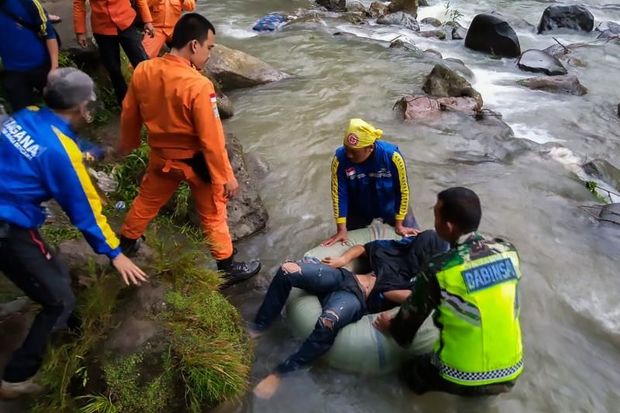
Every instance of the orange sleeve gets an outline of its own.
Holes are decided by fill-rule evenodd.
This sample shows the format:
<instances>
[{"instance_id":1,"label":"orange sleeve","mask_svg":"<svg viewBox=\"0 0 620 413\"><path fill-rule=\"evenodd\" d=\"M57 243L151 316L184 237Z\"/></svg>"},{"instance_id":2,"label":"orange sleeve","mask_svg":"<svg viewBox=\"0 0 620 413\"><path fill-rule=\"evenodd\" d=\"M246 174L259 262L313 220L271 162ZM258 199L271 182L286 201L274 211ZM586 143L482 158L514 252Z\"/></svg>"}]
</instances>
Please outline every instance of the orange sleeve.
<instances>
[{"instance_id":1,"label":"orange sleeve","mask_svg":"<svg viewBox=\"0 0 620 413\"><path fill-rule=\"evenodd\" d=\"M196 1L194 0L182 0L182 7L183 11L187 11L190 12L194 10L196 6Z\"/></svg>"},{"instance_id":2,"label":"orange sleeve","mask_svg":"<svg viewBox=\"0 0 620 413\"><path fill-rule=\"evenodd\" d=\"M85 0L73 0L73 16L74 32L77 34L86 34L86 17Z\"/></svg>"},{"instance_id":3,"label":"orange sleeve","mask_svg":"<svg viewBox=\"0 0 620 413\"><path fill-rule=\"evenodd\" d=\"M152 18L147 0L136 0L137 2L138 9L143 22L146 23L150 23L153 21Z\"/></svg>"},{"instance_id":4,"label":"orange sleeve","mask_svg":"<svg viewBox=\"0 0 620 413\"><path fill-rule=\"evenodd\" d=\"M192 106L192 114L195 126L201 145L213 184L224 184L232 180L234 176L225 145L225 138L223 129L217 107L215 91L211 83L207 81L195 97Z\"/></svg>"},{"instance_id":5,"label":"orange sleeve","mask_svg":"<svg viewBox=\"0 0 620 413\"><path fill-rule=\"evenodd\" d=\"M134 73L126 95L123 101L121 116L121 124L120 126L121 134L117 152L121 155L125 155L129 153L140 145L140 136L143 120L139 108L139 104L136 98L134 91L135 80L140 76L140 68L138 67Z\"/></svg>"}]
</instances>

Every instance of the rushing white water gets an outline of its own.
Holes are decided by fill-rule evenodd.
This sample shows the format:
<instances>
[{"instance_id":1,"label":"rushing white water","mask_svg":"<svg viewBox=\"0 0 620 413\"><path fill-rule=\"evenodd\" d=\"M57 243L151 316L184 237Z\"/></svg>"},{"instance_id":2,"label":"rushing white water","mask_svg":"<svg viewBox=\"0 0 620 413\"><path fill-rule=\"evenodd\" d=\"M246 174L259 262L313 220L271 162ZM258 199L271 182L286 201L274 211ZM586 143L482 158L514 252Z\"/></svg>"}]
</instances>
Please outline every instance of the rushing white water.
<instances>
[{"instance_id":1,"label":"rushing white water","mask_svg":"<svg viewBox=\"0 0 620 413\"><path fill-rule=\"evenodd\" d=\"M480 194L484 209L482 230L514 241L522 255L524 275L522 321L527 369L512 393L486 400L466 400L438 393L414 397L392 376L373 378L345 374L320 364L285 379L279 392L268 402L256 400L249 394L241 403L222 406L221 411L266 412L435 412L620 412L620 316L618 268L620 261L619 234L602 230L581 206L596 202L582 182L587 178L580 165L587 160L602 158L620 166L620 120L615 113L620 97L620 45L597 42L573 52L585 66L566 66L590 91L582 97L535 92L515 83L531 75L517 69L514 59L497 59L465 49L462 42L422 38L404 29L374 25L355 26L339 20L327 20L322 24L306 25L271 34L257 35L251 31L252 24L265 13L313 7L312 0L228 0L199 6L217 25L219 42L248 52L295 76L289 81L231 93L237 114L224 126L239 137L247 151L257 152L271 165L271 171L259 186L271 217L266 232L238 245L244 256L260 256L266 268L256 281L231 289L231 296L248 319L254 314L274 269L282 258L298 256L333 232L329 194L329 162L349 117L362 117L385 130L385 139L398 143L407 160L416 217L426 227L432 226L432 206L438 190L455 185L469 186ZM388 42L401 34L422 49L433 48L447 57L461 58L474 74L472 85L480 91L487 107L501 113L515 136L506 135L501 128L452 115L408 124L398 119L391 107L400 96L420 91L423 80L435 62L430 58L419 59L401 50L387 49ZM548 2L532 0L453 0L450 7L463 13L460 22L466 27L477 13L497 10L536 25ZM298 345L282 322L258 342L254 379L263 375ZM523 49L553 46L552 36L535 34L533 26L515 26ZM592 0L589 6L597 21L620 21L620 9L602 9L609 0ZM445 18L445 2L431 0L432 6L420 9L418 18L430 17ZM563 44L594 41L597 34L562 34L555 36ZM334 31L355 36L333 36ZM602 187L612 190L605 182L598 182Z\"/></svg>"}]
</instances>

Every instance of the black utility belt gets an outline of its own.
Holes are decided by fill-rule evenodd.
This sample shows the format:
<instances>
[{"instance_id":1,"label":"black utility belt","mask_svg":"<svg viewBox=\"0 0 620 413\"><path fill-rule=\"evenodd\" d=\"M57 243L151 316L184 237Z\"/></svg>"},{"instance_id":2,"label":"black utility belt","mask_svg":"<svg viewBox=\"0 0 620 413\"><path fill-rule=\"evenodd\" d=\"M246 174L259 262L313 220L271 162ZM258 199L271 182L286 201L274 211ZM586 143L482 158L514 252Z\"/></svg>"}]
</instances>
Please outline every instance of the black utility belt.
<instances>
[{"instance_id":1,"label":"black utility belt","mask_svg":"<svg viewBox=\"0 0 620 413\"><path fill-rule=\"evenodd\" d=\"M207 183L211 183L211 179L207 164L204 156L201 152L197 152L192 158L183 159L178 160L189 165L197 176Z\"/></svg>"}]
</instances>

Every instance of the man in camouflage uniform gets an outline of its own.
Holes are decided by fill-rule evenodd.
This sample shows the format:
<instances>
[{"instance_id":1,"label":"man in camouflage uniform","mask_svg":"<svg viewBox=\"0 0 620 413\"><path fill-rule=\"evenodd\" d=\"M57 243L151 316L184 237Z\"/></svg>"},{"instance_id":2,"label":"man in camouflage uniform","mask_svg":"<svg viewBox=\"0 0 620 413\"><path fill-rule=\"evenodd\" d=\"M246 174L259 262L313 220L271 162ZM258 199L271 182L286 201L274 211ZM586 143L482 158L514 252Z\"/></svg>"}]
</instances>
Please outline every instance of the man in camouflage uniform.
<instances>
[{"instance_id":1,"label":"man in camouflage uniform","mask_svg":"<svg viewBox=\"0 0 620 413\"><path fill-rule=\"evenodd\" d=\"M474 192L465 188L450 188L440 193L434 209L436 233L453 247L447 252L435 256L417 276L410 296L393 319L389 313L382 313L375 321L375 327L392 335L401 346L408 346L427 316L435 309L434 322L441 332L433 353L417 357L404 365L402 375L413 391L419 394L429 391L440 391L469 396L496 394L510 390L523 369L521 333L520 329L518 285L521 277L518 255L514 246L504 240L487 238L476 232L481 218L480 201Z\"/></svg>"}]
</instances>

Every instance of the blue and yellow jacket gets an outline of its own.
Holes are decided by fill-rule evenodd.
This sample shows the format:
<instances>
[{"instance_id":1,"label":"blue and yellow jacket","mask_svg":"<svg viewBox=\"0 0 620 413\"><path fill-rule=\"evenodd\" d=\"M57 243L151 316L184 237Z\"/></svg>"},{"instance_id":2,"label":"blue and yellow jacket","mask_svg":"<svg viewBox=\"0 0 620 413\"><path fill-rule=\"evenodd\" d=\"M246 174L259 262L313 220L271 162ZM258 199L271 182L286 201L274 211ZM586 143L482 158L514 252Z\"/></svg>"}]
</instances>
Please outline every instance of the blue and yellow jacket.
<instances>
[{"instance_id":1,"label":"blue and yellow jacket","mask_svg":"<svg viewBox=\"0 0 620 413\"><path fill-rule=\"evenodd\" d=\"M346 223L347 216L356 216L364 218L381 218L385 221L391 223L395 220L403 220L408 211L409 203L409 189L405 164L404 160L397 146L384 141L377 141L373 152L367 160L360 164L351 163L346 156L346 152L343 146L338 148L332 162L331 175L331 189L334 214L337 223Z\"/></svg>"},{"instance_id":2,"label":"blue and yellow jacket","mask_svg":"<svg viewBox=\"0 0 620 413\"><path fill-rule=\"evenodd\" d=\"M57 201L96 252L114 258L120 253L119 241L102 214L102 204L83 162L83 154L78 146L79 139L67 122L48 109L30 107L16 113L2 122L0 133L0 220L25 228L38 228L45 222L45 215L41 203L53 198Z\"/></svg>"}]
</instances>

